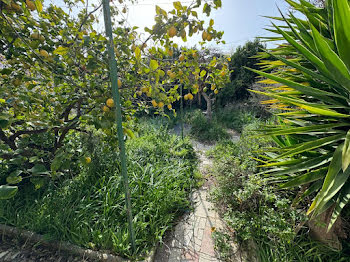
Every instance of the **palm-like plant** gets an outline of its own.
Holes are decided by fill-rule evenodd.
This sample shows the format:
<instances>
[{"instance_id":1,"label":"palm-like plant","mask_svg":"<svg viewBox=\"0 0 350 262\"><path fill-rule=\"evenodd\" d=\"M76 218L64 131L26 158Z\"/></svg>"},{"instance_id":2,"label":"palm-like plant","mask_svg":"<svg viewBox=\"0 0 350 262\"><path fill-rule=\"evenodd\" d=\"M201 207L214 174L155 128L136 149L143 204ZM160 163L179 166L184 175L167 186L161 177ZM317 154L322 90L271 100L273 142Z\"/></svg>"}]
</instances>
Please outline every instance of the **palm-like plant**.
<instances>
[{"instance_id":1,"label":"palm-like plant","mask_svg":"<svg viewBox=\"0 0 350 262\"><path fill-rule=\"evenodd\" d=\"M265 103L271 103L273 108L277 109L281 124L276 126L267 127L263 130L265 135L270 135L280 147L272 150L268 153L263 166L270 168L266 172L274 181L281 182L283 188L296 187L306 188L296 201L315 193L317 194L307 212L313 217L333 208L332 218L328 226L329 230L338 217L341 211L350 199L350 113L350 8L348 0L327 0L325 8L318 8L304 0L297 2L290 0L286 0L293 8L304 15L297 17L293 11L286 16L271 18L285 22L281 27L274 24L271 30L280 36L272 39L287 42L276 48L268 51L262 56L267 59L262 62L267 70L257 71L253 70L268 80L262 81L274 85L267 87L265 92L257 92L273 98Z\"/></svg>"}]
</instances>

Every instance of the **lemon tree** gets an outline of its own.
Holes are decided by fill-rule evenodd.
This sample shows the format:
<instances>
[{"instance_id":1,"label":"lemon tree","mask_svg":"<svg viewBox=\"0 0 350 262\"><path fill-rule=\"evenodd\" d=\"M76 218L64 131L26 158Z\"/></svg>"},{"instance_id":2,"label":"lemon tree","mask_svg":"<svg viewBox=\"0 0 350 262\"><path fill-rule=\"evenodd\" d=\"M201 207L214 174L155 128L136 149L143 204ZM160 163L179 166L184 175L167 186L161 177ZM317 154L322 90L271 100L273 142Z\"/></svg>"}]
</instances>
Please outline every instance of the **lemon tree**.
<instances>
[{"instance_id":1,"label":"lemon tree","mask_svg":"<svg viewBox=\"0 0 350 262\"><path fill-rule=\"evenodd\" d=\"M83 1L66 0L63 7L49 5L39 0L1 0L0 5L0 75L0 160L4 167L1 183L0 198L8 198L15 194L19 185L29 180L39 189L50 179L63 176L70 161L77 161L85 165L91 161L91 157L77 149L69 151L64 145L70 140L69 136L77 132L91 132L98 129L111 137L115 136L114 121L114 102L111 98L107 79L109 75L107 59L106 40L103 32L98 32L94 29L101 10L101 3L81 8L76 7L87 4ZM172 103L180 99L179 88L181 84L187 90L185 99L192 100L198 93L206 93L214 84L218 87L211 93L216 94L228 75L226 63L216 57L210 62L204 61L196 50L182 49L180 54L174 55L174 49L180 49L175 39L185 40L195 34L202 34L203 40L200 44L204 47L206 42L215 41L220 42L223 34L214 29L214 20L210 20L208 27L198 16L202 12L209 16L212 9L221 8L221 1L197 1L188 6L174 1L173 9L167 12L156 5L155 25L151 28L145 28L146 39L142 38L135 27L129 26L125 21L123 13L127 12L127 7L112 6L112 13L115 20L113 31L117 64L120 69L118 86L120 90L125 134L132 137L132 131L134 115L138 110L146 110L150 107L155 108L158 113L174 112ZM134 1L119 1L126 4Z\"/></svg>"}]
</instances>

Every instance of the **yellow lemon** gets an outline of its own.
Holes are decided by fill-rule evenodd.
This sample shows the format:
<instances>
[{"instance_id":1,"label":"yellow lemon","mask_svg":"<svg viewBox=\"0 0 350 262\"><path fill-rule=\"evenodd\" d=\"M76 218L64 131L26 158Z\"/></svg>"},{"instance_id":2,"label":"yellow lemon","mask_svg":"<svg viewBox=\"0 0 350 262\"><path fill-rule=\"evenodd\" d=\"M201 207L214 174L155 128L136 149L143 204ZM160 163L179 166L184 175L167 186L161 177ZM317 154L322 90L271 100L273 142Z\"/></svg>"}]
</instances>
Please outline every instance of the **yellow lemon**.
<instances>
[{"instance_id":1,"label":"yellow lemon","mask_svg":"<svg viewBox=\"0 0 350 262\"><path fill-rule=\"evenodd\" d=\"M193 100L194 96L190 93L188 95L188 99L191 100Z\"/></svg>"},{"instance_id":2,"label":"yellow lemon","mask_svg":"<svg viewBox=\"0 0 350 262\"><path fill-rule=\"evenodd\" d=\"M90 164L92 160L91 157L85 157L85 160L86 164Z\"/></svg>"},{"instance_id":3,"label":"yellow lemon","mask_svg":"<svg viewBox=\"0 0 350 262\"><path fill-rule=\"evenodd\" d=\"M49 55L47 51L42 49L41 49L39 53L40 53L41 56L47 58Z\"/></svg>"},{"instance_id":4,"label":"yellow lemon","mask_svg":"<svg viewBox=\"0 0 350 262\"><path fill-rule=\"evenodd\" d=\"M122 82L119 78L118 80L118 87L121 88L122 84Z\"/></svg>"},{"instance_id":5,"label":"yellow lemon","mask_svg":"<svg viewBox=\"0 0 350 262\"><path fill-rule=\"evenodd\" d=\"M21 6L13 2L11 2L11 8L16 12L21 12L22 10Z\"/></svg>"},{"instance_id":6,"label":"yellow lemon","mask_svg":"<svg viewBox=\"0 0 350 262\"><path fill-rule=\"evenodd\" d=\"M29 10L34 11L36 9L35 5L32 1L28 0L26 0L26 4Z\"/></svg>"},{"instance_id":7,"label":"yellow lemon","mask_svg":"<svg viewBox=\"0 0 350 262\"><path fill-rule=\"evenodd\" d=\"M110 111L110 108L107 106L103 106L103 111L106 113Z\"/></svg>"},{"instance_id":8,"label":"yellow lemon","mask_svg":"<svg viewBox=\"0 0 350 262\"><path fill-rule=\"evenodd\" d=\"M110 108L114 107L114 100L111 98L110 98L106 101L106 105Z\"/></svg>"},{"instance_id":9,"label":"yellow lemon","mask_svg":"<svg viewBox=\"0 0 350 262\"><path fill-rule=\"evenodd\" d=\"M209 32L206 39L209 41L213 40L212 39L211 33L210 35Z\"/></svg>"},{"instance_id":10,"label":"yellow lemon","mask_svg":"<svg viewBox=\"0 0 350 262\"><path fill-rule=\"evenodd\" d=\"M170 104L168 104L167 107L169 110L172 110L172 105Z\"/></svg>"},{"instance_id":11,"label":"yellow lemon","mask_svg":"<svg viewBox=\"0 0 350 262\"><path fill-rule=\"evenodd\" d=\"M158 105L159 108L163 108L164 107L164 103L163 102L159 102Z\"/></svg>"},{"instance_id":12,"label":"yellow lemon","mask_svg":"<svg viewBox=\"0 0 350 262\"><path fill-rule=\"evenodd\" d=\"M180 55L179 60L181 62L185 60L185 56L184 55Z\"/></svg>"},{"instance_id":13,"label":"yellow lemon","mask_svg":"<svg viewBox=\"0 0 350 262\"><path fill-rule=\"evenodd\" d=\"M35 33L32 33L30 37L35 40L39 40L40 38L40 34L37 32L33 32Z\"/></svg>"},{"instance_id":14,"label":"yellow lemon","mask_svg":"<svg viewBox=\"0 0 350 262\"><path fill-rule=\"evenodd\" d=\"M208 34L206 31L203 31L202 36L203 41L207 40Z\"/></svg>"},{"instance_id":15,"label":"yellow lemon","mask_svg":"<svg viewBox=\"0 0 350 262\"><path fill-rule=\"evenodd\" d=\"M153 106L153 107L157 107L158 104L157 103L155 100L152 100L151 102Z\"/></svg>"},{"instance_id":16,"label":"yellow lemon","mask_svg":"<svg viewBox=\"0 0 350 262\"><path fill-rule=\"evenodd\" d=\"M214 91L215 94L218 94L218 90L216 88Z\"/></svg>"},{"instance_id":17,"label":"yellow lemon","mask_svg":"<svg viewBox=\"0 0 350 262\"><path fill-rule=\"evenodd\" d=\"M168 32L168 36L172 38L173 37L177 34L177 29L173 26L169 28Z\"/></svg>"}]
</instances>

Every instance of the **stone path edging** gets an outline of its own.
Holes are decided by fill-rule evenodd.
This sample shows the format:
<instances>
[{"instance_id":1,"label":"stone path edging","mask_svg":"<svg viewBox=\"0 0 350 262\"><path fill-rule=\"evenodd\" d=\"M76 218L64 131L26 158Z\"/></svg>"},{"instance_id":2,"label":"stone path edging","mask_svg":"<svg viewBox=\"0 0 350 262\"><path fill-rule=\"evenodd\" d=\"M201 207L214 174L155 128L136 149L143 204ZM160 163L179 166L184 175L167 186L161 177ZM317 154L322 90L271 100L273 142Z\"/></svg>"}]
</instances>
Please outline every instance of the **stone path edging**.
<instances>
[{"instance_id":1,"label":"stone path edging","mask_svg":"<svg viewBox=\"0 0 350 262\"><path fill-rule=\"evenodd\" d=\"M193 213L185 215L181 221L177 225L173 231L164 242L163 246L157 251L154 262L221 262L215 251L214 241L212 238L212 234L215 230L223 228L223 223L214 209L213 204L208 201L209 183L193 193L191 200L193 204L194 209ZM199 156L200 164L200 170L204 177L209 175L212 162L205 154L212 146L193 141L194 147Z\"/></svg>"}]
</instances>

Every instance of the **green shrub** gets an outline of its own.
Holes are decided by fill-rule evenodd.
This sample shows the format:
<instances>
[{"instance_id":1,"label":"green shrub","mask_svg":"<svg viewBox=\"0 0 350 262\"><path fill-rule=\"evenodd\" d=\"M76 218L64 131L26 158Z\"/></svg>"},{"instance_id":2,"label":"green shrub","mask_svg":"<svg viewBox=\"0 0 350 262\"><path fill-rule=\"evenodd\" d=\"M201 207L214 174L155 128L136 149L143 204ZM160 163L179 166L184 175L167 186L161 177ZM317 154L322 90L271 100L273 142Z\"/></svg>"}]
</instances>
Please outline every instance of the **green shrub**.
<instances>
[{"instance_id":1,"label":"green shrub","mask_svg":"<svg viewBox=\"0 0 350 262\"><path fill-rule=\"evenodd\" d=\"M297 211L290 208L291 200L285 193L277 190L269 184L265 177L260 175L257 161L254 160L262 149L271 145L271 141L267 139L259 139L251 137L252 131L258 129L262 122L256 122L244 127L240 141L236 143L231 141L221 141L210 154L214 159L215 166L214 167L217 185L213 192L212 196L220 211L226 223L235 233L235 237L240 243L250 240L260 238L278 245L278 243L291 242L295 236L294 230L295 224L303 218ZM222 239L230 236L218 233L218 246L221 246L225 255L229 257L228 246L224 245Z\"/></svg>"},{"instance_id":2,"label":"green shrub","mask_svg":"<svg viewBox=\"0 0 350 262\"><path fill-rule=\"evenodd\" d=\"M208 120L204 114L199 110L198 110L193 113L193 114L190 121L191 127L191 135L196 139L200 141L207 142L211 142L218 141L224 139L228 139L230 136L222 126L217 121L213 120Z\"/></svg>"},{"instance_id":3,"label":"green shrub","mask_svg":"<svg viewBox=\"0 0 350 262\"><path fill-rule=\"evenodd\" d=\"M65 240L78 245L95 249L108 250L128 258L132 255L128 237L127 220L122 179L120 174L119 157L110 143L95 136L89 138L92 148L91 156L92 160L91 164L80 167L80 173L60 182L52 181L44 188L34 191L31 184L24 187L13 199L0 202L0 223L6 224L34 231L53 239ZM190 192L196 184L196 167L197 161L193 148L188 140L182 141L178 137L169 135L165 128L142 125L139 132L140 136L127 142L129 181L130 179L131 197L138 256L145 255L164 235L165 231L172 227L176 218L189 209L190 205L188 200Z\"/></svg>"},{"instance_id":4,"label":"green shrub","mask_svg":"<svg viewBox=\"0 0 350 262\"><path fill-rule=\"evenodd\" d=\"M232 249L232 243L238 244L247 250L249 256L255 256L262 262L284 262L295 261L299 262L334 261L349 261L350 257L348 254L349 244L343 241L344 251L337 251L309 239L306 229L302 229L298 234L294 233L296 226L306 219L303 209L291 208L291 204L297 192L282 190L270 183L264 175L258 172L262 171L256 159L266 148L271 147L272 143L268 138L260 138L254 137L262 122L256 121L244 127L240 141L235 143L231 141L222 141L209 153L214 159L214 171L217 184L211 196L230 230L218 231L214 234L216 245L220 253L222 260L230 262L234 259L236 250Z\"/></svg>"}]
</instances>

